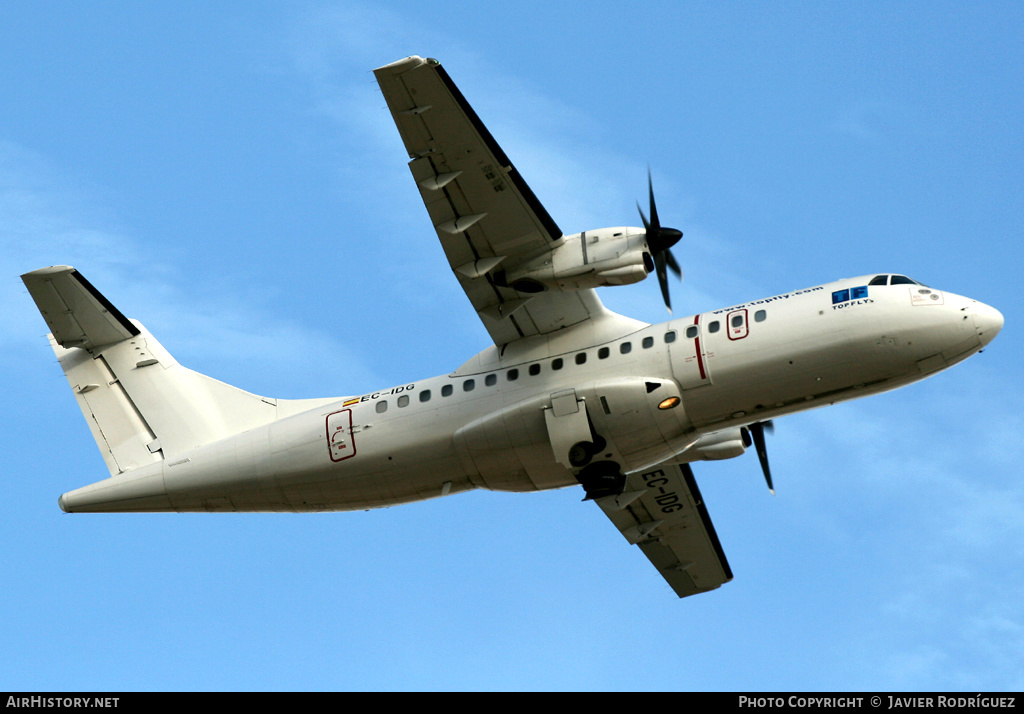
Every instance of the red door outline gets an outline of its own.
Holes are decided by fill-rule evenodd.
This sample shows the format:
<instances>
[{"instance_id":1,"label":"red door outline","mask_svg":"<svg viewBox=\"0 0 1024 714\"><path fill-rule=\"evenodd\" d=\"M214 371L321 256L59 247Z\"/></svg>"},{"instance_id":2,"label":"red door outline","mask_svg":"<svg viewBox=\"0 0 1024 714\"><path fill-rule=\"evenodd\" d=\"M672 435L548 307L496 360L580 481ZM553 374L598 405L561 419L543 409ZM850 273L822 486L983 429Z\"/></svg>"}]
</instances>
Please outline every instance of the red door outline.
<instances>
[{"instance_id":1,"label":"red door outline","mask_svg":"<svg viewBox=\"0 0 1024 714\"><path fill-rule=\"evenodd\" d=\"M326 425L327 443L331 460L335 462L341 461L355 456L356 452L352 430L352 409L344 409L330 414L326 418Z\"/></svg>"},{"instance_id":2,"label":"red door outline","mask_svg":"<svg viewBox=\"0 0 1024 714\"><path fill-rule=\"evenodd\" d=\"M730 340L737 340L745 338L748 334L749 328L747 309L741 309L729 313L727 317L727 333ZM738 327L733 327L733 321L735 316L741 316L742 320L742 324Z\"/></svg>"}]
</instances>

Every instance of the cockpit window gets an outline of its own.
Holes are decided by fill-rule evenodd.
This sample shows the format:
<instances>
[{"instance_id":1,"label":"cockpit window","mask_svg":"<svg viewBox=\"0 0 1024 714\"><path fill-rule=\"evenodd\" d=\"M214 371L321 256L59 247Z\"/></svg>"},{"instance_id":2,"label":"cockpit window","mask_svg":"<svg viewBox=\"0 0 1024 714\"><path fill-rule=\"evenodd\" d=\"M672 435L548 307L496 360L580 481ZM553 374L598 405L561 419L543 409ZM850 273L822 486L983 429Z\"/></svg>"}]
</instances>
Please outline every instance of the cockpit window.
<instances>
[{"instance_id":1,"label":"cockpit window","mask_svg":"<svg viewBox=\"0 0 1024 714\"><path fill-rule=\"evenodd\" d=\"M900 275L887 275L878 275L871 279L868 285L901 285L905 284L910 285L923 285L917 281L913 280L906 276Z\"/></svg>"},{"instance_id":2,"label":"cockpit window","mask_svg":"<svg viewBox=\"0 0 1024 714\"><path fill-rule=\"evenodd\" d=\"M892 285L910 284L911 285L916 284L920 284L918 282L913 280L908 277L900 275L893 275L891 279L889 284Z\"/></svg>"}]
</instances>

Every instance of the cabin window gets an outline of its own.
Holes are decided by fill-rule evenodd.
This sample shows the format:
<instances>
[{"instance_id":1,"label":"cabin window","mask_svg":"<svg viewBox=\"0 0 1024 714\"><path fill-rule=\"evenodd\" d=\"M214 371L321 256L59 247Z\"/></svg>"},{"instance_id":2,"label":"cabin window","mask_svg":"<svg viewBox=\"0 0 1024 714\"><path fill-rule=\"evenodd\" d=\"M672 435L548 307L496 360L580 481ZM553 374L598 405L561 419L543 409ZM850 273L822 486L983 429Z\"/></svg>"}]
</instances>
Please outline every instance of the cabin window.
<instances>
[{"instance_id":1,"label":"cabin window","mask_svg":"<svg viewBox=\"0 0 1024 714\"><path fill-rule=\"evenodd\" d=\"M514 381L518 379L519 373L518 369L512 368L507 373L507 381Z\"/></svg>"},{"instance_id":2,"label":"cabin window","mask_svg":"<svg viewBox=\"0 0 1024 714\"><path fill-rule=\"evenodd\" d=\"M734 315L731 319L731 326L734 328L739 328L743 326L744 320L744 316L741 312L741 314Z\"/></svg>"},{"instance_id":3,"label":"cabin window","mask_svg":"<svg viewBox=\"0 0 1024 714\"><path fill-rule=\"evenodd\" d=\"M409 395L400 395L397 400L397 406L400 408L405 407L409 404L410 400Z\"/></svg>"},{"instance_id":4,"label":"cabin window","mask_svg":"<svg viewBox=\"0 0 1024 714\"><path fill-rule=\"evenodd\" d=\"M475 380L471 379L466 379L463 384L463 388L464 392L469 392L475 390Z\"/></svg>"},{"instance_id":5,"label":"cabin window","mask_svg":"<svg viewBox=\"0 0 1024 714\"><path fill-rule=\"evenodd\" d=\"M686 337L692 339L698 337L698 328L696 325L692 325L686 328Z\"/></svg>"},{"instance_id":6,"label":"cabin window","mask_svg":"<svg viewBox=\"0 0 1024 714\"><path fill-rule=\"evenodd\" d=\"M627 354L631 352L631 342L624 342L620 344L620 354Z\"/></svg>"},{"instance_id":7,"label":"cabin window","mask_svg":"<svg viewBox=\"0 0 1024 714\"><path fill-rule=\"evenodd\" d=\"M575 362L577 365L581 365L585 363L587 358L587 354L582 352L575 355Z\"/></svg>"},{"instance_id":8,"label":"cabin window","mask_svg":"<svg viewBox=\"0 0 1024 714\"><path fill-rule=\"evenodd\" d=\"M605 359L609 357L610 351L608 347L601 347L598 351L598 359Z\"/></svg>"},{"instance_id":9,"label":"cabin window","mask_svg":"<svg viewBox=\"0 0 1024 714\"><path fill-rule=\"evenodd\" d=\"M530 376L535 376L539 374L541 370L540 364L532 364L529 368L528 372Z\"/></svg>"},{"instance_id":10,"label":"cabin window","mask_svg":"<svg viewBox=\"0 0 1024 714\"><path fill-rule=\"evenodd\" d=\"M652 347L654 343L654 338L649 336L642 339L642 346L644 349L648 349Z\"/></svg>"},{"instance_id":11,"label":"cabin window","mask_svg":"<svg viewBox=\"0 0 1024 714\"><path fill-rule=\"evenodd\" d=\"M382 400L377 402L375 409L377 413L383 413L387 411L388 405L386 400Z\"/></svg>"},{"instance_id":12,"label":"cabin window","mask_svg":"<svg viewBox=\"0 0 1024 714\"><path fill-rule=\"evenodd\" d=\"M720 323L716 320L709 323L708 328L708 333L715 333L719 331L720 327Z\"/></svg>"},{"instance_id":13,"label":"cabin window","mask_svg":"<svg viewBox=\"0 0 1024 714\"><path fill-rule=\"evenodd\" d=\"M757 311L754 316L755 322L762 322L766 320L766 311L762 309Z\"/></svg>"},{"instance_id":14,"label":"cabin window","mask_svg":"<svg viewBox=\"0 0 1024 714\"><path fill-rule=\"evenodd\" d=\"M676 331L670 331L665 333L664 338L664 343L673 343L676 339Z\"/></svg>"},{"instance_id":15,"label":"cabin window","mask_svg":"<svg viewBox=\"0 0 1024 714\"><path fill-rule=\"evenodd\" d=\"M429 401L431 397L431 390L424 390L419 393L419 399L420 403Z\"/></svg>"},{"instance_id":16,"label":"cabin window","mask_svg":"<svg viewBox=\"0 0 1024 714\"><path fill-rule=\"evenodd\" d=\"M453 392L453 386L449 384L443 386L441 392L442 397L446 397L450 396Z\"/></svg>"},{"instance_id":17,"label":"cabin window","mask_svg":"<svg viewBox=\"0 0 1024 714\"><path fill-rule=\"evenodd\" d=\"M490 374L485 377L485 386L494 386L497 381L497 376L494 374Z\"/></svg>"},{"instance_id":18,"label":"cabin window","mask_svg":"<svg viewBox=\"0 0 1024 714\"><path fill-rule=\"evenodd\" d=\"M561 358L557 358L552 361L551 366L553 370L560 370L563 366L563 361Z\"/></svg>"}]
</instances>

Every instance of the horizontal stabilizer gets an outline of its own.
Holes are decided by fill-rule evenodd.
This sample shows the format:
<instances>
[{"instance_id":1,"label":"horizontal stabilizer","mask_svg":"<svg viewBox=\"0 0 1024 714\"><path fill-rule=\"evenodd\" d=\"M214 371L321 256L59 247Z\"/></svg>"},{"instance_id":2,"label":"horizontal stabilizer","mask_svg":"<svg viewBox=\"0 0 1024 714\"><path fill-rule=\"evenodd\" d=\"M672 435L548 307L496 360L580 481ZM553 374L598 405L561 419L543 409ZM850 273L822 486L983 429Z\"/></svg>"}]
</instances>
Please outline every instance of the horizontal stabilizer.
<instances>
[{"instance_id":1,"label":"horizontal stabilizer","mask_svg":"<svg viewBox=\"0 0 1024 714\"><path fill-rule=\"evenodd\" d=\"M25 274L21 276L57 343L64 348L79 347L90 350L98 347L123 341L139 334L139 330L75 269L69 266L52 266Z\"/></svg>"}]
</instances>

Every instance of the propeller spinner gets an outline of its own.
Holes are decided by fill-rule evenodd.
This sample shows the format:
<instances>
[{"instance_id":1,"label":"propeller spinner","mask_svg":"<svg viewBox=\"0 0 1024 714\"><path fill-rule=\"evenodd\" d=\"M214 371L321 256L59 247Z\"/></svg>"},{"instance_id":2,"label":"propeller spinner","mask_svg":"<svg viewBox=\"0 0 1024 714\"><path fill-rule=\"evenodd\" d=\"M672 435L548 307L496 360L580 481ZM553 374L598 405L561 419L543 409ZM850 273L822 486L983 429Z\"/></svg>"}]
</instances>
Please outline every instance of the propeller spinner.
<instances>
[{"instance_id":1,"label":"propeller spinner","mask_svg":"<svg viewBox=\"0 0 1024 714\"><path fill-rule=\"evenodd\" d=\"M656 207L650 170L648 172L650 215L650 222L637 202L637 207L644 224L647 243L654 261L660 287L667 309L671 314L671 308L667 276L667 269L671 270L682 280L682 271L670 250L682 237L683 233L677 229L661 226Z\"/></svg>"}]
</instances>

